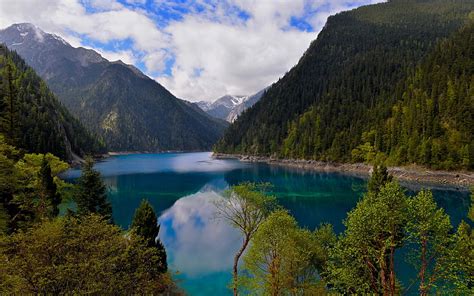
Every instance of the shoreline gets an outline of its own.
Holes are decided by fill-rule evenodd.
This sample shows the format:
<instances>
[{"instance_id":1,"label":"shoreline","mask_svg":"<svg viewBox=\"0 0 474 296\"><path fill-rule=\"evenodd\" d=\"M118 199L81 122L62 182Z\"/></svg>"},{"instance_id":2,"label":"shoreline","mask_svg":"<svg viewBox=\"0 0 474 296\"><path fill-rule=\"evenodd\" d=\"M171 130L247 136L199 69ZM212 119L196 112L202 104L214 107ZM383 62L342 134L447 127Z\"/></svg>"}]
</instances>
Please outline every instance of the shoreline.
<instances>
[{"instance_id":1,"label":"shoreline","mask_svg":"<svg viewBox=\"0 0 474 296\"><path fill-rule=\"evenodd\" d=\"M288 167L314 171L333 173L341 173L349 175L353 175L363 177L369 177L372 171L372 166L362 163L334 163L312 160L278 159L269 157L253 156L234 154L213 153L212 157L216 159L235 159L242 162L261 163L271 165ZM388 167L388 172L402 183L413 183L443 186L452 186L461 187L465 189L470 189L474 184L474 172L462 171L443 171L431 170L423 167L415 166L405 166L403 167Z\"/></svg>"}]
</instances>

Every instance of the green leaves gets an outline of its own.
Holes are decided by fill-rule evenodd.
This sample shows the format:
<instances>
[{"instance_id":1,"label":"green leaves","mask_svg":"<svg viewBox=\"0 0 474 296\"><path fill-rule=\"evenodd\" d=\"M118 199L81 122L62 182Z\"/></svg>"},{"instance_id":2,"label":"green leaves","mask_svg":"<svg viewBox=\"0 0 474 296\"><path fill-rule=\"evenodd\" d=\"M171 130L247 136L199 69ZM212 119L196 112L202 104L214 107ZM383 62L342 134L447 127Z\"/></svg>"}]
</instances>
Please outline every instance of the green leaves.
<instances>
[{"instance_id":1,"label":"green leaves","mask_svg":"<svg viewBox=\"0 0 474 296\"><path fill-rule=\"evenodd\" d=\"M125 236L119 227L110 224L99 215L90 215L79 219L70 217L41 222L26 232L20 232L0 240L0 294L91 294L112 295L117 293L129 295L133 294L154 295L170 292L173 287L172 281L167 274L163 274L159 269L160 257L157 248L149 247L141 237L132 234Z\"/></svg>"},{"instance_id":2,"label":"green leaves","mask_svg":"<svg viewBox=\"0 0 474 296\"><path fill-rule=\"evenodd\" d=\"M299 228L295 219L283 210L278 210L269 215L256 232L250 248L244 258L244 279L241 280L242 288L256 295L283 295L287 294L302 295L313 295L324 292L324 285L319 282L318 273L321 267L320 262L324 261L324 248L315 234L307 230Z\"/></svg>"},{"instance_id":3,"label":"green leaves","mask_svg":"<svg viewBox=\"0 0 474 296\"><path fill-rule=\"evenodd\" d=\"M131 228L132 231L143 238L146 243L148 247L154 247L158 250L160 257L160 270L165 273L167 269L167 258L165 249L158 237L160 228L158 224L157 217L151 205L147 200L143 200L140 205L135 212L135 214L132 221Z\"/></svg>"}]
</instances>

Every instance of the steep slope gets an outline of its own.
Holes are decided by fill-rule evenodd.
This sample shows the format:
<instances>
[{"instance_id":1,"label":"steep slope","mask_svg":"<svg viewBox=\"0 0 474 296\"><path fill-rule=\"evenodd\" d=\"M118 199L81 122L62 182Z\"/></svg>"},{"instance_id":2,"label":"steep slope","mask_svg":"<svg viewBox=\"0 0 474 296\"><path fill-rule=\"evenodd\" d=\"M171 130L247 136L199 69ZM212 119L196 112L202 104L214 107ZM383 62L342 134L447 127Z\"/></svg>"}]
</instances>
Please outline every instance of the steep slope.
<instances>
[{"instance_id":1,"label":"steep slope","mask_svg":"<svg viewBox=\"0 0 474 296\"><path fill-rule=\"evenodd\" d=\"M104 152L104 146L95 139L59 102L49 90L44 82L36 74L33 69L26 65L22 58L15 53L8 50L4 45L0 45L0 131L10 143L31 152L40 153L50 152L62 158L71 160L74 154L80 155Z\"/></svg>"},{"instance_id":2,"label":"steep slope","mask_svg":"<svg viewBox=\"0 0 474 296\"><path fill-rule=\"evenodd\" d=\"M208 116L197 111L175 97L157 82L149 78L134 67L120 62L109 62L93 50L73 47L56 35L48 34L30 24L17 24L0 31L0 41L19 53L39 74L67 108L89 128L103 137L109 150L122 151L136 150L145 151L178 150L200 150L209 149L221 135L225 127Z\"/></svg>"},{"instance_id":3,"label":"steep slope","mask_svg":"<svg viewBox=\"0 0 474 296\"><path fill-rule=\"evenodd\" d=\"M465 0L442 1L438 0L393 0L387 3L366 6L330 17L325 27L300 60L298 64L268 90L260 101L236 120L229 128L215 149L220 152L266 155L277 155L285 157L308 158L335 161L351 161L351 151L364 142L363 134L367 127L375 126L390 115L392 107L398 99L395 94L403 89L407 76L430 51L439 40L448 36L457 30L466 20L468 15L474 8L474 2ZM300 123L299 119L306 111L313 111L316 116L306 116L308 128L302 128L306 132L295 138L291 132ZM373 114L374 109L380 114Z\"/></svg>"}]
</instances>

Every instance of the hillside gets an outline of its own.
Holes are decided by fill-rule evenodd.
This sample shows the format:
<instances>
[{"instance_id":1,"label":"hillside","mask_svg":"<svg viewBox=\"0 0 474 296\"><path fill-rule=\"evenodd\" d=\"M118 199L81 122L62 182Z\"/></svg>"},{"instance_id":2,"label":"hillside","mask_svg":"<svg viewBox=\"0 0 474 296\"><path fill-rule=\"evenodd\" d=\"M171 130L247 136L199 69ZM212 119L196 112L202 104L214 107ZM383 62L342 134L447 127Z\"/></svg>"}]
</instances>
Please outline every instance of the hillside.
<instances>
[{"instance_id":1,"label":"hillside","mask_svg":"<svg viewBox=\"0 0 474 296\"><path fill-rule=\"evenodd\" d=\"M330 17L326 25L295 67L269 89L258 103L242 115L230 127L215 148L218 152L299 158L344 162L353 160L353 150L368 142L374 142L373 153L386 152L381 158L393 153L403 153L403 149L397 152L395 142L390 143L383 140L384 131L379 130L391 116L394 105L402 99L407 79L413 75L417 66L435 47L438 42L454 33L466 22L469 14L474 8L474 2L464 0L446 1L434 0L422 1L394 0L387 3L366 6ZM418 162L418 157L402 159L393 157L392 161L400 163ZM454 164L439 167L461 166L459 160L453 160ZM412 137L414 130L408 130L405 137ZM435 162L430 160L429 165Z\"/></svg>"},{"instance_id":2,"label":"hillside","mask_svg":"<svg viewBox=\"0 0 474 296\"><path fill-rule=\"evenodd\" d=\"M210 148L222 134L226 125L203 113L196 110L174 96L159 84L142 73L135 67L119 62L109 62L93 50L73 47L58 36L46 33L32 24L17 24L0 31L0 41L19 53L35 69L61 101L84 125L101 136L104 140L109 150L119 151L205 150Z\"/></svg>"},{"instance_id":3,"label":"hillside","mask_svg":"<svg viewBox=\"0 0 474 296\"><path fill-rule=\"evenodd\" d=\"M104 146L91 134L63 107L41 79L16 53L9 50L4 46L0 44L0 98L2 98L0 105L0 131L10 143L29 152L42 153L50 152L64 159L72 160L74 154L81 155L98 153L104 151Z\"/></svg>"}]
</instances>

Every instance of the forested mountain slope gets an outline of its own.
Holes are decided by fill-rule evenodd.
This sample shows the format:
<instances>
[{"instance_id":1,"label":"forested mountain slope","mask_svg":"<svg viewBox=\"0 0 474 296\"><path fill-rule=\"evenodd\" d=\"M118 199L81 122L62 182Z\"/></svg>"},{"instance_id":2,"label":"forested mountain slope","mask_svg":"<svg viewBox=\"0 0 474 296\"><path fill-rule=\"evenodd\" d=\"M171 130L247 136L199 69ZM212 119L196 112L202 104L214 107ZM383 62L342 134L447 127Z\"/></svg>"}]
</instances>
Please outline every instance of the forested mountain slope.
<instances>
[{"instance_id":1,"label":"forested mountain slope","mask_svg":"<svg viewBox=\"0 0 474 296\"><path fill-rule=\"evenodd\" d=\"M362 144L373 141L375 151L398 153L394 143L384 142L383 147L379 144L385 132L379 130L392 115L394 105L402 99L407 79L412 76L418 64L433 50L440 40L451 35L467 22L469 13L474 10L474 2L465 0L442 1L438 0L394 0L387 3L366 6L330 17L325 27L300 60L298 64L268 90L260 101L241 116L229 127L222 140L215 146L218 152L251 154L326 160L343 162L353 160L352 151ZM414 158L398 159L393 158L400 163L418 161ZM411 130L404 137L411 137ZM430 160L428 164L436 162Z\"/></svg>"},{"instance_id":2,"label":"forested mountain slope","mask_svg":"<svg viewBox=\"0 0 474 296\"><path fill-rule=\"evenodd\" d=\"M35 69L61 101L88 128L102 136L109 150L122 151L201 150L210 148L222 134L226 124L196 110L174 96L158 83L146 76L134 67L120 62L109 62L93 50L73 47L58 36L46 33L32 24L17 24L0 31L0 41L19 53Z\"/></svg>"},{"instance_id":3,"label":"forested mountain slope","mask_svg":"<svg viewBox=\"0 0 474 296\"><path fill-rule=\"evenodd\" d=\"M19 55L7 49L4 45L0 45L0 132L5 136L9 143L30 152L41 153L49 152L64 159L72 159L72 154L83 155L104 152L104 146L83 127L60 103L33 69L29 67Z\"/></svg>"}]
</instances>

